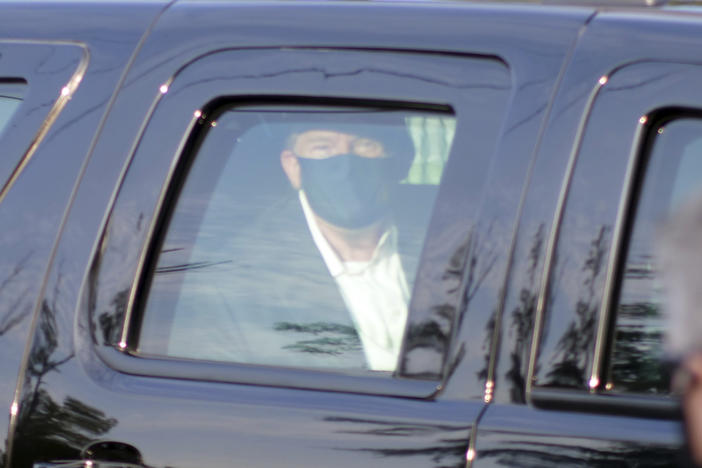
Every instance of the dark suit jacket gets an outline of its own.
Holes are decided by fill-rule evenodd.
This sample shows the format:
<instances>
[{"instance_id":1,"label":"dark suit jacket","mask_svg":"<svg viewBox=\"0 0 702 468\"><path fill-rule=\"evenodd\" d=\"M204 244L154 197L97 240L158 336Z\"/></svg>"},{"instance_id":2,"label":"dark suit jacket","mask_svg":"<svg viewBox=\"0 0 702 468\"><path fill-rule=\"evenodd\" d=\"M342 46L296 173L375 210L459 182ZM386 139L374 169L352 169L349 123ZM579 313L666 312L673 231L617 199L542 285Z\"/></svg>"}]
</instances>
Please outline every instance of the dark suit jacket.
<instances>
[{"instance_id":1,"label":"dark suit jacket","mask_svg":"<svg viewBox=\"0 0 702 468\"><path fill-rule=\"evenodd\" d=\"M257 215L256 219L245 226L233 226L223 235L219 235L221 246L213 258L211 245L206 249L193 249L190 264L206 266L188 270L170 289L179 291L170 307L175 311L172 330L168 338L167 354L183 357L286 366L334 368L366 368L366 363L358 336L342 298L311 236L296 192L291 191L289 195ZM421 241L416 239L413 246L401 243L403 230L399 227L399 248L405 270L414 274ZM409 248L411 255L404 253Z\"/></svg>"}]
</instances>

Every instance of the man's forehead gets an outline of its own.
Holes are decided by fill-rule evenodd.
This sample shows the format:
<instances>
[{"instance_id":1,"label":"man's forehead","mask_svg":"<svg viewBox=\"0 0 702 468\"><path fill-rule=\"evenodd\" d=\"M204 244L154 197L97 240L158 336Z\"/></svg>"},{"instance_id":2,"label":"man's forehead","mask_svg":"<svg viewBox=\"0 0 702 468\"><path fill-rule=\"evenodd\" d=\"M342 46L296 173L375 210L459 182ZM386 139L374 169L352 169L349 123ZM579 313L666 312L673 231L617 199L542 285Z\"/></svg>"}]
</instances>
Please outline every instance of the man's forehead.
<instances>
[{"instance_id":1,"label":"man's forehead","mask_svg":"<svg viewBox=\"0 0 702 468\"><path fill-rule=\"evenodd\" d=\"M385 121L378 121L368 118L365 122L353 121L337 122L330 119L313 122L297 122L287 127L288 139L285 144L300 148L299 144L308 144L314 141L324 141L333 142L335 137L339 143L343 140L343 136L372 141L380 144L389 156L398 156L411 160L414 155L414 146L405 122L395 122L391 124Z\"/></svg>"},{"instance_id":2,"label":"man's forehead","mask_svg":"<svg viewBox=\"0 0 702 468\"><path fill-rule=\"evenodd\" d=\"M312 129L304 131L298 135L298 142L305 142L315 140L334 140L356 138L358 135L337 130L318 128L320 129Z\"/></svg>"}]
</instances>

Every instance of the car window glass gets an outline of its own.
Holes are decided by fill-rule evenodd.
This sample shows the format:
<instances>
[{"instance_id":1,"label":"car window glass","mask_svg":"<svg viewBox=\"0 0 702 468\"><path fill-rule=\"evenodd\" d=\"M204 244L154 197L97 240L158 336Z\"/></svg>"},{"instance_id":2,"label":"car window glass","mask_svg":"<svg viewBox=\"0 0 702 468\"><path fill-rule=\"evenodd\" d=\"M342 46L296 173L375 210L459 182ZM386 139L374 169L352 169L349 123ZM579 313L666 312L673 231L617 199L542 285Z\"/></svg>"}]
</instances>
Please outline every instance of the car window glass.
<instances>
[{"instance_id":1,"label":"car window glass","mask_svg":"<svg viewBox=\"0 0 702 468\"><path fill-rule=\"evenodd\" d=\"M360 369L389 372L395 370L403 338L411 292L430 215L456 125L451 115L402 109L260 105L256 106L229 106L212 112L198 111L199 124L204 130L193 145L196 155L182 171L183 179L154 257L148 292L144 300L137 350L140 354L240 363L315 368Z\"/></svg>"},{"instance_id":2,"label":"car window glass","mask_svg":"<svg viewBox=\"0 0 702 468\"><path fill-rule=\"evenodd\" d=\"M662 286L655 264L654 245L657 229L671 211L702 189L702 120L685 118L672 121L655 128L652 147L643 178L627 251L619 300L616 312L616 324L607 389L616 392L630 392L648 394L665 394L669 392L669 377L663 349L664 320L662 314Z\"/></svg>"},{"instance_id":3,"label":"car window glass","mask_svg":"<svg viewBox=\"0 0 702 468\"><path fill-rule=\"evenodd\" d=\"M12 116L23 100L23 97L26 90L26 83L22 82L6 82L0 81L0 135L2 134L9 122Z\"/></svg>"}]
</instances>

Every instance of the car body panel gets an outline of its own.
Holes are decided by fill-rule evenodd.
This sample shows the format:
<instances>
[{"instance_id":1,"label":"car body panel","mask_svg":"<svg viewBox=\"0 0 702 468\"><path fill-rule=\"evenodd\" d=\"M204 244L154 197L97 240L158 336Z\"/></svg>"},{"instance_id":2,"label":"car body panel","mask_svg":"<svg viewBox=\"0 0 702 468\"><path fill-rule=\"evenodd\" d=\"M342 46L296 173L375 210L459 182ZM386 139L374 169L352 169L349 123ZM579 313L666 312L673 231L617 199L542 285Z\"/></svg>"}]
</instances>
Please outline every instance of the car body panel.
<instances>
[{"instance_id":1,"label":"car body panel","mask_svg":"<svg viewBox=\"0 0 702 468\"><path fill-rule=\"evenodd\" d=\"M110 460L132 466L396 466L670 466L681 441L675 402L666 398L624 398L605 392L606 325L599 305L609 300L607 255L618 255L610 236L601 240L597 279L575 292L589 293L594 307L578 368L578 385L544 385L543 375L553 368L561 338L578 318L577 307L559 305L560 278L579 285L589 272L571 258L587 259L590 244L577 241L562 219L576 218L597 235L599 225L618 223L639 117L659 107L690 105L698 63L700 15L645 9L430 2L243 2L186 0L173 2L0 3L0 46L23 40L83 51L86 72L0 201L0 225L12 226L13 238L0 244L0 285L13 282L18 273L26 286L4 310L25 311L9 335L0 335L0 353L13 357L0 365L3 383L0 407L13 416L0 430L2 468L54 466L58 463ZM193 112L217 99L277 97L441 105L456 112L459 128L432 221L410 319L417 329L442 331L410 336L405 343L404 365L393 379L315 372L182 362L144 358L131 350L124 329L139 291L140 276L167 189L194 126ZM487 61L504 70L508 83L471 80L471 62ZM471 110L470 88L486 89L485 120ZM633 88L629 98L611 100L603 76L613 85ZM433 358L414 357L412 349L434 339ZM608 208L589 217L578 209L596 202ZM47 9L50 18L37 29L35 8ZM68 53L62 72L71 77L77 66ZM588 190L577 190L573 183L591 184ZM482 139L470 141L477 128ZM656 92L656 81L668 91Z\"/></svg>"},{"instance_id":2,"label":"car body panel","mask_svg":"<svg viewBox=\"0 0 702 468\"><path fill-rule=\"evenodd\" d=\"M282 463L290 465L357 463L360 455L375 463L413 465L463 465L471 427L483 406L483 383L479 382L468 395L464 391L472 368L485 365L483 352L460 350L450 378L443 383L443 393L429 401L335 392L323 393L312 391L161 379L126 375L108 368L91 349L88 331L91 327L78 304L90 302L94 292L90 286L96 266L87 267L99 244L82 241L71 235L61 238L47 283L48 303L57 305L38 319L35 353L57 355L58 350L76 348L77 357L61 363L61 372L30 374L23 395L24 401L32 401L31 389L44 388L47 401L77 404L94 416L95 428L77 425L62 428L76 436L54 452L40 455L45 463L66 453L70 459L79 456L78 441L99 438L136 447L147 464L159 466L226 466L237 456L248 466ZM552 71L556 74L581 25L590 13L585 10L568 13L557 11L534 24L527 16L541 17L537 12L500 13L481 6L461 11L462 21L452 20L456 12L446 8L426 8L426 14L443 18L441 32L463 30L464 42L457 45L450 33L430 44L421 38L395 37L399 30L410 30L418 17L415 11L405 17L389 6L341 5L347 26L339 26L332 40L318 21L290 23L290 14L320 17L339 14L335 6L284 5L271 16L270 11L257 5L201 4L176 5L166 12L140 50L121 89L94 150L66 222L64 234L79 228L88 233L96 232L105 220L107 205L118 186L106 182L123 173L142 131L149 128L145 120L159 96L159 87L195 59L217 50L270 47L332 49L348 48L442 53L498 57L508 65L516 91L533 82L530 92L514 92L509 99L514 110L506 115L507 134L497 152L509 157L511 146L528 138L533 148L543 112L555 84ZM14 446L13 465L26 466L39 439L24 429L32 424L19 423ZM53 353L45 347L45 322L55 316L60 324L76 320L77 332L71 336L57 331L51 337L57 344ZM502 202L507 211L500 215L508 243L520 188ZM480 214L480 197L486 186L474 185L465 210ZM554 52L540 55L540 62L523 59L524 48L546 48ZM518 40L505 39L499 29L523 28ZM280 436L304 426L308 432L293 441ZM60 284L86 281L81 297L74 288L59 288ZM19 421L31 421L42 413L26 413L21 405ZM496 163L487 157L482 174L489 178ZM489 311L474 312L476 324L489 319ZM479 261L478 267L484 269L498 262L492 258ZM560 39L536 37L536 31L549 31ZM495 267L493 277L490 282L499 282L505 274ZM356 28L363 21L368 34L359 34ZM449 293L457 286L448 283L440 287ZM519 164L528 165L530 152L525 153ZM251 29L266 16L265 27ZM196 456L188 447L201 447ZM533 47L522 38L533 37ZM373 21L368 22L368 10L373 13ZM68 257L74 267L66 268ZM485 323L476 330L489 329ZM490 339L481 335L481 343Z\"/></svg>"},{"instance_id":3,"label":"car body panel","mask_svg":"<svg viewBox=\"0 0 702 468\"><path fill-rule=\"evenodd\" d=\"M164 7L164 2L128 7L130 15L138 11L139 19L124 23L126 7L86 4L78 11L55 4L16 2L2 6L0 42L3 53L0 63L4 79L22 79L28 82L27 109L19 108L16 116L24 121L22 125L12 122L2 141L12 153L3 159L1 173L3 190L0 216L5 227L2 245L4 283L7 289L2 314L4 328L0 344L3 361L1 368L3 386L0 412L11 415L10 423L14 425L17 412L15 384L23 381L22 361L26 358L26 337L32 326L33 315L40 308L46 270L51 261L52 249L82 165L123 71L146 28ZM0 438L11 445L13 436L4 423L0 428ZM38 19L36 7L46 14ZM51 367L51 362L30 364Z\"/></svg>"},{"instance_id":4,"label":"car body panel","mask_svg":"<svg viewBox=\"0 0 702 468\"><path fill-rule=\"evenodd\" d=\"M661 35L651 36L644 34L654 15L614 13L602 13L592 21L577 47L554 103L554 111L536 162L535 178L527 197L520 224L511 290L508 294L503 319L501 357L497 372L495 402L483 416L477 448L477 466L506 466L515 462L505 454L514 449L514 457L525 456L525 448L533 466L559 466L571 462L601 466L612 463L624 466L668 466L676 464L681 437L680 427L672 421L679 417L676 403L665 397L619 395L607 377L606 360L610 337L607 333L616 299L616 266L626 234L624 224L634 188L629 181L644 146L642 128L648 117L663 109L700 106L694 89L699 71L695 52L699 47L699 36L696 31L700 18L683 15L655 16ZM522 410L536 413L531 418L548 420L554 429L530 428L518 435L499 428L510 426L498 421L527 400L541 409ZM574 421L567 442L554 446L545 441L563 432L557 428ZM580 423L585 417L584 412L600 414L603 419L593 427ZM621 48L606 48L609 43L623 44ZM640 428L634 436L630 428L634 424ZM480 453L487 452L482 464ZM539 348L532 349L534 339Z\"/></svg>"}]
</instances>

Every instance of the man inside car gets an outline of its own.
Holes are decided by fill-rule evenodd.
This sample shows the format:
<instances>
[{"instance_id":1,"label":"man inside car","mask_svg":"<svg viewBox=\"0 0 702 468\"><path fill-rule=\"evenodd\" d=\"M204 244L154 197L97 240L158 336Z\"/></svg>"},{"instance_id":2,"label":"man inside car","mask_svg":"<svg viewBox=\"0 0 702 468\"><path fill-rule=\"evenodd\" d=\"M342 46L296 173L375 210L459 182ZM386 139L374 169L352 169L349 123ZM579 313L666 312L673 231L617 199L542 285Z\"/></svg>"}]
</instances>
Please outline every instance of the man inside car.
<instances>
[{"instance_id":1,"label":"man inside car","mask_svg":"<svg viewBox=\"0 0 702 468\"><path fill-rule=\"evenodd\" d=\"M393 371L396 366L406 321L409 291L397 246L398 231L391 216L392 187L406 176L414 152L405 128L384 134L369 126L338 125L319 123L293 132L281 154L281 165L292 187L297 190L301 209L314 242L348 309L360 338L369 369Z\"/></svg>"}]
</instances>

